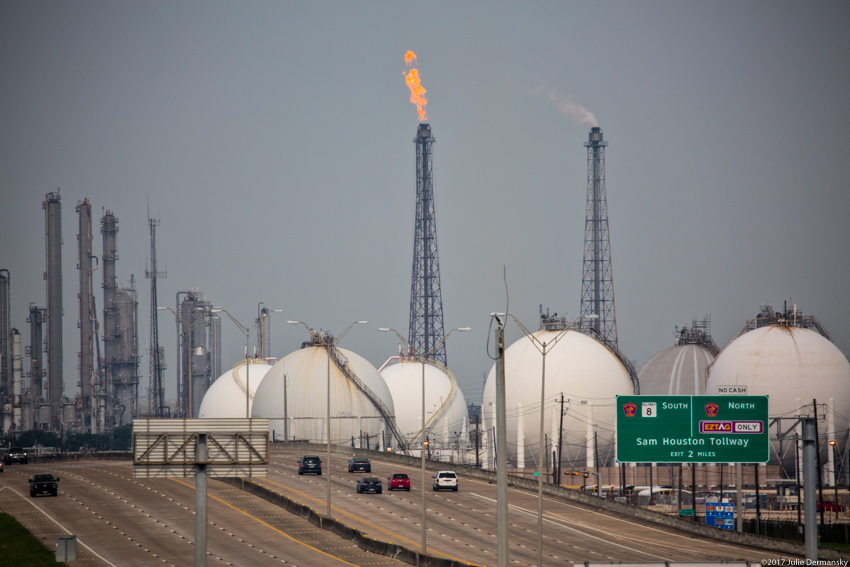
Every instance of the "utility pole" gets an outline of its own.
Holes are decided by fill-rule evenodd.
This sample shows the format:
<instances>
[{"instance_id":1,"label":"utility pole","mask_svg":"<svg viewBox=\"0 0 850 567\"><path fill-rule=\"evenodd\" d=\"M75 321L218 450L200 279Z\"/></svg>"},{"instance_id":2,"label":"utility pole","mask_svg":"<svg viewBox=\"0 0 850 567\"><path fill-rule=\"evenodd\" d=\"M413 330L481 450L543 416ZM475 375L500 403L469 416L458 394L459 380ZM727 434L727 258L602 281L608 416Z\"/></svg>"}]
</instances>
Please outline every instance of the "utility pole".
<instances>
[{"instance_id":1,"label":"utility pole","mask_svg":"<svg viewBox=\"0 0 850 567\"><path fill-rule=\"evenodd\" d=\"M562 392L561 396L560 411L560 420L558 442L557 472L557 483L560 487L561 479L562 449L563 431L564 409L564 396Z\"/></svg>"},{"instance_id":2,"label":"utility pole","mask_svg":"<svg viewBox=\"0 0 850 567\"><path fill-rule=\"evenodd\" d=\"M505 315L493 313L497 324L495 335L497 354L496 391L496 457L497 479L497 567L508 567L509 563L508 528L507 460L507 446L505 364L504 325L506 321Z\"/></svg>"}]
</instances>

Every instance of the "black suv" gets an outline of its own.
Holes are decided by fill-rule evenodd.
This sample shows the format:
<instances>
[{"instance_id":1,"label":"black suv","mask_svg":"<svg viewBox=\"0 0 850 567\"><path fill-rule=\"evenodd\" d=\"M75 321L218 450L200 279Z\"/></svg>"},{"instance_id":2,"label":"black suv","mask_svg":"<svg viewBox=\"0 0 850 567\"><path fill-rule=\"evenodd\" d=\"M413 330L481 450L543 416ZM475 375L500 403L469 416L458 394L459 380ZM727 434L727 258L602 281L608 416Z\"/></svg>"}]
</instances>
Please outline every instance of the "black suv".
<instances>
[{"instance_id":1,"label":"black suv","mask_svg":"<svg viewBox=\"0 0 850 567\"><path fill-rule=\"evenodd\" d=\"M348 464L348 471L351 472L360 471L367 472L371 472L371 464L368 458L360 457L352 457Z\"/></svg>"},{"instance_id":2,"label":"black suv","mask_svg":"<svg viewBox=\"0 0 850 567\"><path fill-rule=\"evenodd\" d=\"M55 477L51 474L36 474L29 479L30 489L30 496L34 497L39 494L47 494L55 497L58 493L58 485L59 477Z\"/></svg>"},{"instance_id":3,"label":"black suv","mask_svg":"<svg viewBox=\"0 0 850 567\"><path fill-rule=\"evenodd\" d=\"M308 473L314 473L318 475L322 475L322 463L319 457L314 455L309 455L307 456L302 456L299 462L298 470L298 474L301 475Z\"/></svg>"},{"instance_id":4,"label":"black suv","mask_svg":"<svg viewBox=\"0 0 850 567\"><path fill-rule=\"evenodd\" d=\"M28 464L28 457L26 452L23 448L19 447L12 447L6 454L4 458L6 464L10 465L14 463L23 464Z\"/></svg>"}]
</instances>

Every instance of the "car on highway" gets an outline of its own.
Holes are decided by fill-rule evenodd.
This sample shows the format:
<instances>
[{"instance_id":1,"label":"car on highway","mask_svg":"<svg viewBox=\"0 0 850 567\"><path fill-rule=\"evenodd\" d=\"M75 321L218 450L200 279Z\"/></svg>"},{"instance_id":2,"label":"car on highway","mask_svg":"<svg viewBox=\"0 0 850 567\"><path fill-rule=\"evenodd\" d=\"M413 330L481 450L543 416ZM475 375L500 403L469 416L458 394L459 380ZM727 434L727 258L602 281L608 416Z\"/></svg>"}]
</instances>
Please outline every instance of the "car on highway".
<instances>
[{"instance_id":1,"label":"car on highway","mask_svg":"<svg viewBox=\"0 0 850 567\"><path fill-rule=\"evenodd\" d=\"M368 476L370 477L363 477L358 480L356 484L356 493L371 493L382 494L382 481L376 477Z\"/></svg>"},{"instance_id":2,"label":"car on highway","mask_svg":"<svg viewBox=\"0 0 850 567\"><path fill-rule=\"evenodd\" d=\"M30 496L34 497L40 494L47 494L53 496L58 496L58 485L59 477L55 477L51 474L47 473L38 473L29 478L30 492Z\"/></svg>"},{"instance_id":3,"label":"car on highway","mask_svg":"<svg viewBox=\"0 0 850 567\"><path fill-rule=\"evenodd\" d=\"M449 489L453 491L458 491L458 477L454 471L438 471L432 478L434 479L433 486L433 490L436 491L443 489Z\"/></svg>"},{"instance_id":4,"label":"car on highway","mask_svg":"<svg viewBox=\"0 0 850 567\"><path fill-rule=\"evenodd\" d=\"M348 467L348 472L362 471L363 472L371 472L371 464L369 459L364 457L353 457L349 460Z\"/></svg>"},{"instance_id":5,"label":"car on highway","mask_svg":"<svg viewBox=\"0 0 850 567\"><path fill-rule=\"evenodd\" d=\"M4 460L2 459L0 459L0 473L4 472Z\"/></svg>"},{"instance_id":6,"label":"car on highway","mask_svg":"<svg viewBox=\"0 0 850 567\"><path fill-rule=\"evenodd\" d=\"M389 482L388 485L388 490L403 490L410 491L410 479L408 475L404 473L394 473L387 477Z\"/></svg>"},{"instance_id":7,"label":"car on highway","mask_svg":"<svg viewBox=\"0 0 850 567\"><path fill-rule=\"evenodd\" d=\"M301 475L310 473L314 473L318 475L322 475L322 461L317 455L306 455L301 457L298 468L298 474Z\"/></svg>"},{"instance_id":8,"label":"car on highway","mask_svg":"<svg viewBox=\"0 0 850 567\"><path fill-rule=\"evenodd\" d=\"M15 463L22 464L28 464L28 456L26 452L23 448L19 447L11 447L5 455L4 458L5 464L10 465Z\"/></svg>"}]
</instances>

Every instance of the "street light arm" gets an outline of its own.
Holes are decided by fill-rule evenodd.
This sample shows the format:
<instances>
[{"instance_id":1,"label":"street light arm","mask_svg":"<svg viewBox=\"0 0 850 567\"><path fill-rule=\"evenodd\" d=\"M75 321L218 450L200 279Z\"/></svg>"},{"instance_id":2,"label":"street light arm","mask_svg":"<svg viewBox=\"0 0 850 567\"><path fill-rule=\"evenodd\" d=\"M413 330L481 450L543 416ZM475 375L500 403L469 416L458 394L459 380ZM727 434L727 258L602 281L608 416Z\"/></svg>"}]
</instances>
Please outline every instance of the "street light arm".
<instances>
[{"instance_id":1,"label":"street light arm","mask_svg":"<svg viewBox=\"0 0 850 567\"><path fill-rule=\"evenodd\" d=\"M452 328L443 338L443 339L423 355L422 358L427 357L435 352L445 343L448 338L454 331L465 332L471 330L471 327Z\"/></svg>"},{"instance_id":2,"label":"street light arm","mask_svg":"<svg viewBox=\"0 0 850 567\"><path fill-rule=\"evenodd\" d=\"M382 332L387 332L391 331L395 333L402 342L404 343L408 350L408 356L411 352L413 350L411 346L408 342L398 331L393 328L379 328L378 330Z\"/></svg>"},{"instance_id":3,"label":"street light arm","mask_svg":"<svg viewBox=\"0 0 850 567\"><path fill-rule=\"evenodd\" d=\"M226 313L230 319L234 322L243 334L247 337L257 328L256 322L251 328L247 328L243 325L229 312L225 308L218 307L212 310L213 313L222 312Z\"/></svg>"},{"instance_id":4,"label":"street light arm","mask_svg":"<svg viewBox=\"0 0 850 567\"><path fill-rule=\"evenodd\" d=\"M339 342L350 330L355 324L361 324L363 325L368 324L368 321L356 321L351 324L337 337L336 338L334 342L335 344Z\"/></svg>"},{"instance_id":5,"label":"street light arm","mask_svg":"<svg viewBox=\"0 0 850 567\"><path fill-rule=\"evenodd\" d=\"M303 324L313 338L317 333L310 327L305 323L301 321L294 321L290 320L286 323L290 325L295 325L299 324Z\"/></svg>"},{"instance_id":6,"label":"street light arm","mask_svg":"<svg viewBox=\"0 0 850 567\"><path fill-rule=\"evenodd\" d=\"M202 317L197 319L191 324L187 324L178 313L169 307L158 306L157 309L160 310L167 310L171 312L175 317L176 321L183 325L186 330L191 332L198 323L206 320Z\"/></svg>"},{"instance_id":7,"label":"street light arm","mask_svg":"<svg viewBox=\"0 0 850 567\"><path fill-rule=\"evenodd\" d=\"M543 354L547 348L555 346L566 334L570 330L574 329L576 324L583 319L598 319L598 314L582 315L578 317L570 323L555 337L547 343L542 342L536 337L512 314L507 314L520 328L528 339L531 340L534 345L541 354Z\"/></svg>"},{"instance_id":8,"label":"street light arm","mask_svg":"<svg viewBox=\"0 0 850 567\"><path fill-rule=\"evenodd\" d=\"M416 358L424 359L437 350L444 344L449 336L455 331L465 332L472 329L468 327L464 327L460 328L456 328L449 331L438 344L425 353L420 355L416 353L414 348L410 344L398 331L392 328L379 328L378 331L386 332L393 331L408 349L408 356L418 357Z\"/></svg>"}]
</instances>

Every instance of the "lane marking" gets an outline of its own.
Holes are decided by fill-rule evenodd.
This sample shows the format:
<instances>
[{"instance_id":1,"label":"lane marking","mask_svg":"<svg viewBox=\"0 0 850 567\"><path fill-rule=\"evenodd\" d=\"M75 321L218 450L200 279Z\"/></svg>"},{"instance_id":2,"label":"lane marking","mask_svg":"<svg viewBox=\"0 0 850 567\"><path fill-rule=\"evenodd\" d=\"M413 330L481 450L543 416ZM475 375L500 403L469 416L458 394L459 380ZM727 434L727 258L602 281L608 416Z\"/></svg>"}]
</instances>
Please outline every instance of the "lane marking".
<instances>
[{"instance_id":1,"label":"lane marking","mask_svg":"<svg viewBox=\"0 0 850 567\"><path fill-rule=\"evenodd\" d=\"M290 539L295 542L305 546L317 552L354 567L361 567L352 563L351 563L311 546L304 542L295 538L275 527L241 509L236 507L208 492L207 496L212 498L255 520ZM175 478L171 478L176 482L180 483L195 490L195 487L181 480Z\"/></svg>"},{"instance_id":2,"label":"lane marking","mask_svg":"<svg viewBox=\"0 0 850 567\"><path fill-rule=\"evenodd\" d=\"M12 492L39 511L69 535L74 535L62 524L42 509L40 508L16 490L6 485L0 490L1 491L8 488ZM103 561L111 567L118 567L97 553L89 546L82 542L77 535L77 542L83 547L87 549L95 556Z\"/></svg>"},{"instance_id":3,"label":"lane marking","mask_svg":"<svg viewBox=\"0 0 850 567\"><path fill-rule=\"evenodd\" d=\"M416 548L421 548L421 543L418 544L370 523L357 516L346 512L337 508L332 505L331 508L341 514L349 516L386 534L392 537L405 542ZM266 478L266 482L270 483L300 495L308 499L321 503L326 502L315 498L284 485L278 483ZM426 546L426 552L429 550L435 553L460 562L470 564L468 562Z\"/></svg>"},{"instance_id":4,"label":"lane marking","mask_svg":"<svg viewBox=\"0 0 850 567\"><path fill-rule=\"evenodd\" d=\"M651 553L637 550L615 542L607 540L597 536L583 532L571 526L560 520L554 520L544 515L544 519L558 526L572 531L582 536L589 537L614 546L620 547L633 553L639 553L657 559L666 560L663 556L655 555ZM530 516L537 517L537 513L526 509L516 505L510 505L514 510ZM588 528L605 534L616 539L621 539L613 534L604 530L587 526ZM474 493L470 493L480 498L491 502L495 504L496 500Z\"/></svg>"}]
</instances>

